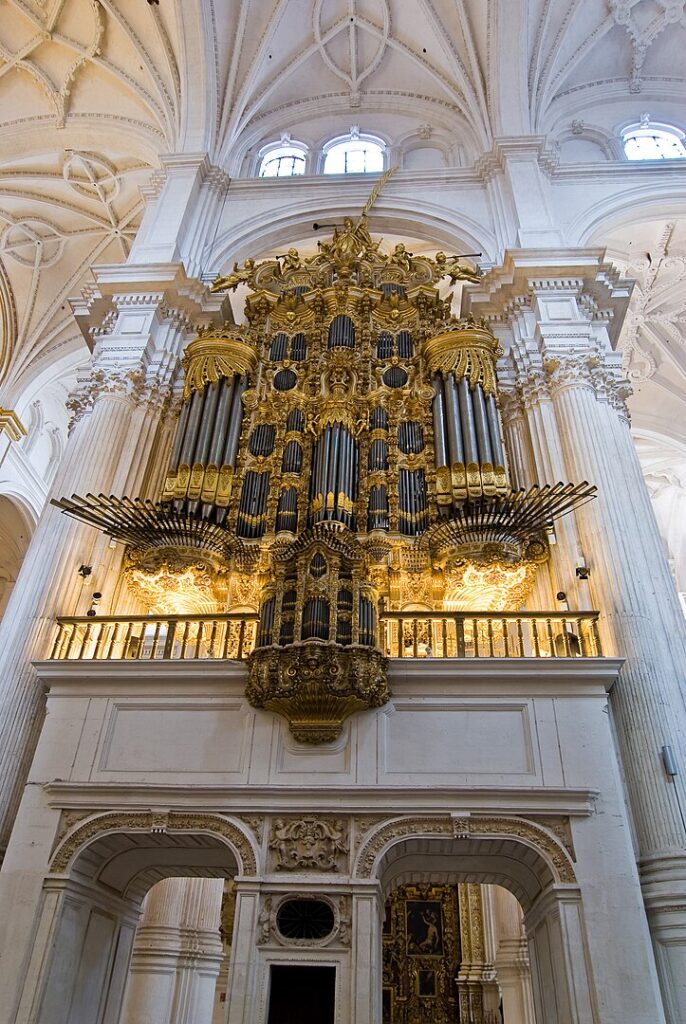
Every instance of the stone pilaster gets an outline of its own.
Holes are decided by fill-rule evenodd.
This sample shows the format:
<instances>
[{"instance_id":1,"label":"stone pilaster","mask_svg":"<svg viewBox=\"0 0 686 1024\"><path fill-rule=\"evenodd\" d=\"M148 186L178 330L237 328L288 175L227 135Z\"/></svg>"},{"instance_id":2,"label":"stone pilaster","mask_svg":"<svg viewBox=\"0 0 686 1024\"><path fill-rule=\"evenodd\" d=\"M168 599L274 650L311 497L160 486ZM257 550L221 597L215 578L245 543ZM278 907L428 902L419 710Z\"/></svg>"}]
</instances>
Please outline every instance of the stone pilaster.
<instances>
[{"instance_id":1,"label":"stone pilaster","mask_svg":"<svg viewBox=\"0 0 686 1024\"><path fill-rule=\"evenodd\" d=\"M681 770L686 766L686 711L683 694L686 659L686 627L629 428L620 354L613 350L632 288L605 262L603 250L518 251L507 254L503 267L492 271L473 300L473 307L510 330L509 367L527 409L530 443L540 482L546 474L575 482L586 480L598 486L598 498L576 512L571 528L558 529L557 563L579 597L580 586L573 582L577 561L589 566L588 590L592 604L601 611L601 630L607 652L627 659L609 700L629 803L637 854L668 1020L673 1024L686 1020L686 832L681 811L686 805L683 773L670 780L662 767L661 748L670 744Z\"/></svg>"},{"instance_id":2,"label":"stone pilaster","mask_svg":"<svg viewBox=\"0 0 686 1024\"><path fill-rule=\"evenodd\" d=\"M488 887L492 891L497 932L497 948L495 963L498 981L500 987L504 1020L510 1024L535 1024L535 1015L531 982L531 971L526 936L524 932L522 911L515 897L507 890L499 886Z\"/></svg>"},{"instance_id":3,"label":"stone pilaster","mask_svg":"<svg viewBox=\"0 0 686 1024\"><path fill-rule=\"evenodd\" d=\"M215 984L224 952L219 933L221 904L224 886L223 879L170 878L155 885L146 898L142 919L136 933L124 1002L120 1019L121 1024L212 1024Z\"/></svg>"}]
</instances>

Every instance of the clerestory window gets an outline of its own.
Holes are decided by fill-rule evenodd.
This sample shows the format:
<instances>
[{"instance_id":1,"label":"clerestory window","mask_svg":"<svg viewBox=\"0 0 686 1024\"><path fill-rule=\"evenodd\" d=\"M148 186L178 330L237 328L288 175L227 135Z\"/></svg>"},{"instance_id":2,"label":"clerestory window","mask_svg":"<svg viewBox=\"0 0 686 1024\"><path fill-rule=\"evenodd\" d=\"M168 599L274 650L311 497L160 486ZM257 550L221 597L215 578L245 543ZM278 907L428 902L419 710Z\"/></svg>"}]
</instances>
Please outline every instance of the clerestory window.
<instances>
[{"instance_id":1,"label":"clerestory window","mask_svg":"<svg viewBox=\"0 0 686 1024\"><path fill-rule=\"evenodd\" d=\"M678 129L667 125L654 125L644 118L639 125L628 127L622 134L622 139L625 155L630 161L651 160L666 160L686 158L686 148L684 144L684 133Z\"/></svg>"},{"instance_id":2,"label":"clerestory window","mask_svg":"<svg viewBox=\"0 0 686 1024\"><path fill-rule=\"evenodd\" d=\"M259 171L259 177L283 177L305 174L306 160L305 153L301 150L293 147L283 146L269 151L261 160Z\"/></svg>"},{"instance_id":3,"label":"clerestory window","mask_svg":"<svg viewBox=\"0 0 686 1024\"><path fill-rule=\"evenodd\" d=\"M346 139L335 141L323 149L325 154L323 170L324 174L341 174L374 173L383 172L385 163L385 147L381 141L370 137L361 137L357 135L352 135Z\"/></svg>"}]
</instances>

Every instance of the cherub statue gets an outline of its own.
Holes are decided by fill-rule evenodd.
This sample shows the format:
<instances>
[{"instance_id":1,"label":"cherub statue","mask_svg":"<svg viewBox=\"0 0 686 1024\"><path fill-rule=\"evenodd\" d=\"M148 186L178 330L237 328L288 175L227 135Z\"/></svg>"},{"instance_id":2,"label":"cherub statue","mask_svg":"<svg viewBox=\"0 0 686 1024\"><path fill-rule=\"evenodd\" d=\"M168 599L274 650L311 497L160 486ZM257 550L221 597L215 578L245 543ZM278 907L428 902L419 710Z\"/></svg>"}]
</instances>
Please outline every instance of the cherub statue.
<instances>
[{"instance_id":1,"label":"cherub statue","mask_svg":"<svg viewBox=\"0 0 686 1024\"><path fill-rule=\"evenodd\" d=\"M288 249L286 254L280 257L283 264L283 270L287 272L300 269L302 264L298 250L293 247Z\"/></svg>"},{"instance_id":2,"label":"cherub statue","mask_svg":"<svg viewBox=\"0 0 686 1024\"><path fill-rule=\"evenodd\" d=\"M240 283L249 283L253 276L256 268L255 259L247 258L242 268L239 268L238 263L234 263L232 273L223 277L217 277L212 283L210 290L214 292L231 289L235 289Z\"/></svg>"},{"instance_id":3,"label":"cherub statue","mask_svg":"<svg viewBox=\"0 0 686 1024\"><path fill-rule=\"evenodd\" d=\"M460 264L459 258L455 256L447 257L444 252L440 251L435 254L435 263L441 276L449 276L452 285L459 280L464 280L473 283L477 283L482 279L479 271Z\"/></svg>"},{"instance_id":4,"label":"cherub statue","mask_svg":"<svg viewBox=\"0 0 686 1024\"><path fill-rule=\"evenodd\" d=\"M410 255L407 251L405 245L401 242L396 245L393 251L389 256L388 263L399 267L406 272L410 273L411 267L411 260Z\"/></svg>"}]
</instances>

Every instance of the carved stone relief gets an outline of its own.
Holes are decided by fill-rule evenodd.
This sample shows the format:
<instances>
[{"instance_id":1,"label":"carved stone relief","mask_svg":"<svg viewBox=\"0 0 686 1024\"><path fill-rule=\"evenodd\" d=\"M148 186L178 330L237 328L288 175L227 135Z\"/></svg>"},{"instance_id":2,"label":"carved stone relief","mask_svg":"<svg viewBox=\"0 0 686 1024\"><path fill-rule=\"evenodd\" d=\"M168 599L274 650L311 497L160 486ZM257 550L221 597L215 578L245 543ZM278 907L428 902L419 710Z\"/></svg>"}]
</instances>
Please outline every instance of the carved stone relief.
<instances>
[{"instance_id":1,"label":"carved stone relief","mask_svg":"<svg viewBox=\"0 0 686 1024\"><path fill-rule=\"evenodd\" d=\"M347 823L341 819L322 819L314 816L295 819L277 818L272 825L269 848L272 853L273 865L276 870L293 871L341 871L345 866L349 847Z\"/></svg>"}]
</instances>

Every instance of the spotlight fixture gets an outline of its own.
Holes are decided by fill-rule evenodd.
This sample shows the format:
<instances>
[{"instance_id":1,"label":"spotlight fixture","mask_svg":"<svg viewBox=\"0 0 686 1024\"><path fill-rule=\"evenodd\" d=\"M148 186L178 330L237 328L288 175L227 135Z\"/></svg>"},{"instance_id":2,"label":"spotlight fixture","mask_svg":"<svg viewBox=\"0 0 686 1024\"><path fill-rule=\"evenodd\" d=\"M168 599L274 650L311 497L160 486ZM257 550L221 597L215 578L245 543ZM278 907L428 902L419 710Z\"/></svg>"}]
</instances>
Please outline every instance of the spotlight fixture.
<instances>
[{"instance_id":1,"label":"spotlight fixture","mask_svg":"<svg viewBox=\"0 0 686 1024\"><path fill-rule=\"evenodd\" d=\"M576 576L579 580L585 581L589 579L590 573L590 568L582 562L576 566L575 572Z\"/></svg>"},{"instance_id":2,"label":"spotlight fixture","mask_svg":"<svg viewBox=\"0 0 686 1024\"><path fill-rule=\"evenodd\" d=\"M89 576L91 575L92 571L92 566L82 564L78 570L79 575L85 580Z\"/></svg>"}]
</instances>

